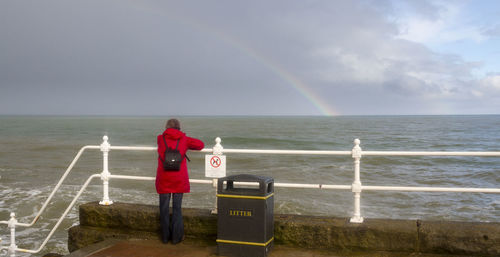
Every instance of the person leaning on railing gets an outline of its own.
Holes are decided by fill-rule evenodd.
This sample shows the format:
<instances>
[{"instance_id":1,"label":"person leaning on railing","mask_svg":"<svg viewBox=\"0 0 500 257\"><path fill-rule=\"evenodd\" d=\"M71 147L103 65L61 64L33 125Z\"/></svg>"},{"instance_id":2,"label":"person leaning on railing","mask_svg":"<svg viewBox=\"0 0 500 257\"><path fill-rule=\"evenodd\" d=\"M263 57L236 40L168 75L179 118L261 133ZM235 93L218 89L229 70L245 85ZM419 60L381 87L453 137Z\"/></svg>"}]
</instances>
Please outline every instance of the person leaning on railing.
<instances>
[{"instance_id":1,"label":"person leaning on railing","mask_svg":"<svg viewBox=\"0 0 500 257\"><path fill-rule=\"evenodd\" d=\"M159 154L156 181L156 189L159 196L160 217L162 241L166 244L170 239L174 245L184 240L184 230L181 206L182 202L183 193L190 193L190 188L188 172L185 153L189 150L200 150L204 148L204 143L200 140L186 136L180 129L180 122L176 119L170 119L167 122L165 131L157 137L158 153ZM165 144L171 149L178 149L182 157L180 168L178 171L165 171L163 165L163 161L165 157L165 152L166 148ZM172 219L171 230L169 224L169 210L170 198L172 198Z\"/></svg>"}]
</instances>

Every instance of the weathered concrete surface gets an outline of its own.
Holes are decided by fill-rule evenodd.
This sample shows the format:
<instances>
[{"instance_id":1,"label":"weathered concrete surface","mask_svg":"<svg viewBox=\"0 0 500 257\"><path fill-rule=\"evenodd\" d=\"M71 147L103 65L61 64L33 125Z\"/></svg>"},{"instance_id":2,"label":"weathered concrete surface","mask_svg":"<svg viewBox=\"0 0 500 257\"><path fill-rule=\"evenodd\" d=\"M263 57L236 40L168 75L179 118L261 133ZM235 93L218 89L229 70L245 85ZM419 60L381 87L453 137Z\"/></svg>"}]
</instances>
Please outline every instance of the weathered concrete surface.
<instances>
[{"instance_id":1,"label":"weathered concrete surface","mask_svg":"<svg viewBox=\"0 0 500 257\"><path fill-rule=\"evenodd\" d=\"M422 221L419 227L419 250L423 252L448 253L463 254L473 253L484 256L500 256L500 223L482 223L450 222L428 222Z\"/></svg>"},{"instance_id":2,"label":"weathered concrete surface","mask_svg":"<svg viewBox=\"0 0 500 257\"><path fill-rule=\"evenodd\" d=\"M392 220L383 220L367 219L363 224L356 224L350 223L348 218L338 218L307 216L288 215L275 215L275 236L276 242L289 245L295 245L306 248L362 251L367 250L394 251L416 252L418 239L416 226L414 221Z\"/></svg>"},{"instance_id":3,"label":"weathered concrete surface","mask_svg":"<svg viewBox=\"0 0 500 257\"><path fill-rule=\"evenodd\" d=\"M437 222L396 220L367 219L361 224L351 224L347 218L341 218L289 215L275 215L275 243L279 245L287 245L310 249L320 249L338 252L379 251L392 252L421 253L437 253L456 254L470 256L500 256L500 223ZM80 206L80 226L72 227L69 232L68 249L72 251L109 238L125 239L132 238L152 239L159 240L159 212L157 206L120 203L116 203L110 206L101 206L96 203L88 203ZM186 237L204 241L208 244L215 244L217 229L217 216L210 214L209 210L191 209L183 209Z\"/></svg>"},{"instance_id":4,"label":"weathered concrete surface","mask_svg":"<svg viewBox=\"0 0 500 257\"><path fill-rule=\"evenodd\" d=\"M94 202L81 205L79 211L80 225L70 228L68 239L68 249L70 252L100 241L111 238L124 239L136 238L143 239L159 239L160 224L159 223L159 210L158 206L122 203L115 203L110 206L103 206ZM217 215L210 215L210 210L195 209L183 208L183 216L185 233L187 238L192 238L213 243L215 242L217 233Z\"/></svg>"}]
</instances>

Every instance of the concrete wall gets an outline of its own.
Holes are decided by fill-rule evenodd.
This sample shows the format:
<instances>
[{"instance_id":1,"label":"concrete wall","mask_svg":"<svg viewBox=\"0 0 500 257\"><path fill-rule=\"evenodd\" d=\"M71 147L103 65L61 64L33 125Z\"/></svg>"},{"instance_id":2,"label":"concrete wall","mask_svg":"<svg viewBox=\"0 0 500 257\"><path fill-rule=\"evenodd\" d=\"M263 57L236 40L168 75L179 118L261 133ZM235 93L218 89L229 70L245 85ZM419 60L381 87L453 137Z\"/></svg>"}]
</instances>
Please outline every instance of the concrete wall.
<instances>
[{"instance_id":1,"label":"concrete wall","mask_svg":"<svg viewBox=\"0 0 500 257\"><path fill-rule=\"evenodd\" d=\"M336 251L373 251L437 253L473 256L500 256L500 223L445 222L373 219L367 219L361 224L351 224L348 218L321 217L313 216L285 215L275 215L274 229L275 243L306 248L322 249ZM96 202L80 205L80 225L69 229L68 247L70 252L91 244L110 238L134 238L159 239L159 211L157 206L120 203L115 203L110 206L101 206ZM183 212L186 237L206 242L208 244L215 244L217 233L217 215L211 215L209 210L185 208Z\"/></svg>"}]
</instances>

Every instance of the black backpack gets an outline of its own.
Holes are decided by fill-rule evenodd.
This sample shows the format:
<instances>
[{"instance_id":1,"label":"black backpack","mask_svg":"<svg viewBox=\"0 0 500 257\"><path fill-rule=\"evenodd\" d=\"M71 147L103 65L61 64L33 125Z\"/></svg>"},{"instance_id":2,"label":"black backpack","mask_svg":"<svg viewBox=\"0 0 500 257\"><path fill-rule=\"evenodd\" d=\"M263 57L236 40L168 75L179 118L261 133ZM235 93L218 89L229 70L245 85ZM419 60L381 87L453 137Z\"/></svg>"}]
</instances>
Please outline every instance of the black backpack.
<instances>
[{"instance_id":1,"label":"black backpack","mask_svg":"<svg viewBox=\"0 0 500 257\"><path fill-rule=\"evenodd\" d=\"M181 154L177 148L178 148L179 143L180 139L178 139L177 144L175 149L169 148L166 143L164 135L163 138L164 144L166 148L164 153L164 157L163 161L160 155L160 160L162 160L163 165L163 170L166 171L179 171L183 159Z\"/></svg>"}]
</instances>

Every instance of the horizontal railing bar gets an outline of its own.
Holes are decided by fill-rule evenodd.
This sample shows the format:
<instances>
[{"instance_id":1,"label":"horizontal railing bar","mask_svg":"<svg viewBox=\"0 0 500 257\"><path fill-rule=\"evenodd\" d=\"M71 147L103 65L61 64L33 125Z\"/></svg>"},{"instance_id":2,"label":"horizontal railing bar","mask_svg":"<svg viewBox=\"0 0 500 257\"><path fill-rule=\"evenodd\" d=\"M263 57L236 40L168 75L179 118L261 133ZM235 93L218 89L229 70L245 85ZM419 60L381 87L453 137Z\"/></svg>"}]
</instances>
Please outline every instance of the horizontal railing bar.
<instances>
[{"instance_id":1,"label":"horizontal railing bar","mask_svg":"<svg viewBox=\"0 0 500 257\"><path fill-rule=\"evenodd\" d=\"M223 153L241 153L262 154L280 154L301 155L350 155L353 153L350 151L339 151L317 150L267 150L245 149L225 149L224 148Z\"/></svg>"},{"instance_id":2,"label":"horizontal railing bar","mask_svg":"<svg viewBox=\"0 0 500 257\"><path fill-rule=\"evenodd\" d=\"M109 175L109 178L121 179L134 180L151 181L153 181L157 178L153 177L136 176L118 175ZM210 180L209 180L190 179L189 178L190 183L208 184L212 184L213 182Z\"/></svg>"},{"instance_id":3,"label":"horizontal railing bar","mask_svg":"<svg viewBox=\"0 0 500 257\"><path fill-rule=\"evenodd\" d=\"M495 157L500 157L500 152L448 152L428 151L430 152L422 151L416 151L414 152L410 151L406 152L392 151L362 151L362 156L472 156Z\"/></svg>"},{"instance_id":4,"label":"horizontal railing bar","mask_svg":"<svg viewBox=\"0 0 500 257\"><path fill-rule=\"evenodd\" d=\"M152 181L156 180L155 179L155 177L151 177L137 176L119 175L109 175L109 178L123 179L134 180Z\"/></svg>"},{"instance_id":5,"label":"horizontal railing bar","mask_svg":"<svg viewBox=\"0 0 500 257\"><path fill-rule=\"evenodd\" d=\"M352 186L350 185L322 185L322 189L330 189L347 190L352 190Z\"/></svg>"},{"instance_id":6,"label":"horizontal railing bar","mask_svg":"<svg viewBox=\"0 0 500 257\"><path fill-rule=\"evenodd\" d=\"M389 186L365 186L361 186L363 191L400 191L423 192L458 192L481 193L500 193L500 188L460 188L438 187L411 187Z\"/></svg>"},{"instance_id":7,"label":"horizontal railing bar","mask_svg":"<svg viewBox=\"0 0 500 257\"><path fill-rule=\"evenodd\" d=\"M109 178L121 179L134 180L153 181L157 178L153 177L135 176L119 175L109 175ZM190 183L205 184L211 184L214 182L211 180L207 180L193 179L189 179Z\"/></svg>"},{"instance_id":8,"label":"horizontal railing bar","mask_svg":"<svg viewBox=\"0 0 500 257\"><path fill-rule=\"evenodd\" d=\"M349 185L335 185L315 184L308 184L288 183L274 183L274 187L285 188L293 188L314 189L334 189L347 190L351 190L353 186ZM255 186L260 184L257 182L234 182L234 184L239 185L248 185Z\"/></svg>"},{"instance_id":9,"label":"horizontal railing bar","mask_svg":"<svg viewBox=\"0 0 500 257\"><path fill-rule=\"evenodd\" d=\"M500 151L486 152L462 152L430 151L362 151L362 156L467 156L500 157ZM267 150L251 149L223 149L223 153L238 153L261 154L284 154L297 155L301 154L306 155L351 155L353 151L342 151L320 150L285 150L271 149ZM110 149L115 150L133 150L156 151L158 147L144 146L111 146ZM214 151L209 148L204 148L198 152L209 153Z\"/></svg>"},{"instance_id":10,"label":"horizontal railing bar","mask_svg":"<svg viewBox=\"0 0 500 257\"><path fill-rule=\"evenodd\" d=\"M500 188L459 188L437 187L410 187L388 186L368 186L362 185L361 188L365 191L402 191L425 192L461 192L484 193L500 193ZM314 184L281 183L274 183L275 187L289 188L320 189L328 189L351 190L353 186L349 185L336 185ZM110 175L110 178L124 179L139 180L144 180L146 181L155 180L155 177L128 176L120 175ZM212 180L190 179L190 183L205 184L211 184L214 182ZM257 182L234 182L235 185L248 185L255 186L260 184Z\"/></svg>"},{"instance_id":11,"label":"horizontal railing bar","mask_svg":"<svg viewBox=\"0 0 500 257\"><path fill-rule=\"evenodd\" d=\"M110 146L109 149L114 150L131 150L148 151L153 151L157 150L157 147L145 146Z\"/></svg>"},{"instance_id":12,"label":"horizontal railing bar","mask_svg":"<svg viewBox=\"0 0 500 257\"><path fill-rule=\"evenodd\" d=\"M362 190L369 191L403 191L426 192L461 192L484 193L500 193L500 188L458 188L436 187L405 187L383 186L361 186ZM336 185L314 184L305 184L283 183L274 183L275 187L291 188L320 189L330 189L349 190L353 189L351 185ZM257 182L234 182L234 184L239 185L248 185L255 186L260 184ZM212 183L210 181L206 181L206 184Z\"/></svg>"},{"instance_id":13,"label":"horizontal railing bar","mask_svg":"<svg viewBox=\"0 0 500 257\"><path fill-rule=\"evenodd\" d=\"M190 183L205 184L213 184L213 181L212 180L208 180L194 179L190 179L190 181L189 179Z\"/></svg>"},{"instance_id":14,"label":"horizontal railing bar","mask_svg":"<svg viewBox=\"0 0 500 257\"><path fill-rule=\"evenodd\" d=\"M350 155L353 153L350 151L340 151L318 150L269 150L247 149L224 149L222 153L242 153L265 154L290 154L294 155L298 154L317 155ZM113 150L123 150L156 151L158 147L142 146L111 146L110 149ZM205 148L199 151L200 152L210 153L214 150L210 148Z\"/></svg>"}]
</instances>

